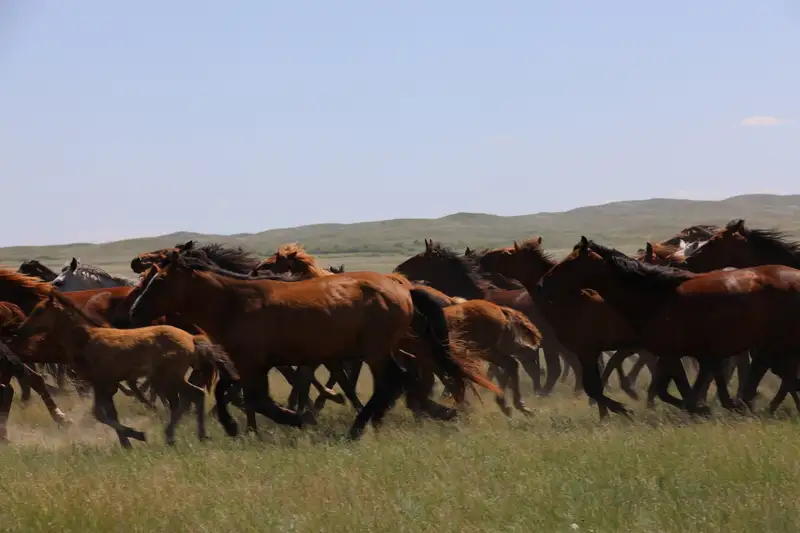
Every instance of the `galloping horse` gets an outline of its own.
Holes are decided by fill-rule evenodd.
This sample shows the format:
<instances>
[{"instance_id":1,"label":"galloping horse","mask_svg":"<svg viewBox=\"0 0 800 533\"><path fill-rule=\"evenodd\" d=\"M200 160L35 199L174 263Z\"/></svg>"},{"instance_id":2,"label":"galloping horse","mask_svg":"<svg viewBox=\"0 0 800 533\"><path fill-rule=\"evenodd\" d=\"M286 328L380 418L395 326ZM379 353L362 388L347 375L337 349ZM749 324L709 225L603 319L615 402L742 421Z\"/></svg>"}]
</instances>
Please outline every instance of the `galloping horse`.
<instances>
[{"instance_id":1,"label":"galloping horse","mask_svg":"<svg viewBox=\"0 0 800 533\"><path fill-rule=\"evenodd\" d=\"M538 355L534 358L529 357L519 358L523 366L533 381L536 394L546 395L551 392L561 374L561 364L559 354L566 352L548 323L536 307L525 289L513 290L498 289L480 275L478 265L473 257L459 255L438 243L425 240L426 250L406 260L395 268L395 272L401 273L412 280L423 281L447 295L469 299L482 299L523 312L542 333L542 348L547 368L547 381L542 387L539 366ZM580 384L576 381L576 393L580 388Z\"/></svg>"},{"instance_id":2,"label":"galloping horse","mask_svg":"<svg viewBox=\"0 0 800 533\"><path fill-rule=\"evenodd\" d=\"M51 282L56 279L58 275L51 269L34 258L33 260L28 260L23 262L18 269L17 272L32 277L37 277L46 282Z\"/></svg>"},{"instance_id":3,"label":"galloping horse","mask_svg":"<svg viewBox=\"0 0 800 533\"><path fill-rule=\"evenodd\" d=\"M684 356L694 357L700 364L699 375L688 397L684 396L687 410L691 412L708 412L707 405L699 409L697 393L713 375L718 384L720 400L724 407L731 409L739 407L729 396L721 371L721 363L727 358L757 346L771 357L762 358L766 366L780 364L782 382L779 394L797 390L797 355L800 342L800 271L789 267L771 265L730 271L715 271L705 274L694 274L682 270L649 265L636 261L615 250L594 243L583 237L571 254L544 276L539 284L538 297L547 299L556 296L552 281L556 276L568 280L573 286L592 287L634 328L641 345L663 359L674 359ZM760 379L749 376L744 400L747 404L751 400ZM666 388L666 376L659 376L659 387Z\"/></svg>"},{"instance_id":4,"label":"galloping horse","mask_svg":"<svg viewBox=\"0 0 800 533\"><path fill-rule=\"evenodd\" d=\"M528 413L519 391L519 364L514 355L515 351L530 359L538 356L537 349L541 341L541 336L533 324L520 312L482 300L456 301L430 287L414 285L429 292L442 302L449 330L458 338L476 349L491 365L504 369L500 383L503 390L510 387L514 396L514 406L523 413ZM254 273L266 271L295 274L305 279L332 275L319 266L316 260L299 245L292 243L279 248L275 254L261 263ZM505 396L497 396L497 403L506 415L511 415ZM433 386L433 373L429 372L420 377L429 389ZM423 347L414 342L414 346L403 347L407 352L415 353ZM360 279L361 272L352 272L344 275ZM355 380L348 386L355 387Z\"/></svg>"},{"instance_id":5,"label":"galloping horse","mask_svg":"<svg viewBox=\"0 0 800 533\"><path fill-rule=\"evenodd\" d=\"M63 266L61 272L51 283L56 287L63 292L69 292L101 288L124 287L132 287L136 283L129 279L113 275L98 267L89 265L83 265L78 258L74 257Z\"/></svg>"},{"instance_id":6,"label":"galloping horse","mask_svg":"<svg viewBox=\"0 0 800 533\"><path fill-rule=\"evenodd\" d=\"M282 365L306 366L362 358L372 366L376 391L358 415L350 431L350 438L359 438L370 420L376 427L406 387L413 387L414 372L404 372L399 360L398 343L411 329L428 343L435 364L450 383L457 401L463 402L467 380L499 393L497 388L464 362L454 360L450 351L447 327L442 310L429 296L398 276L375 275L374 280L359 280L344 276L330 276L295 282L276 281L273 276L253 278L220 269L209 263L202 251L169 252L164 265L152 278L130 310L131 320L135 323L148 320L171 311L180 313L209 333L210 337L225 348L240 374L244 389L248 429L256 431L256 410L280 424L298 427L304 425L300 414L278 407L268 394L265 377L270 368ZM232 383L221 378L215 389L218 418L230 436L238 435L238 428L227 409L226 390Z\"/></svg>"},{"instance_id":7,"label":"galloping horse","mask_svg":"<svg viewBox=\"0 0 800 533\"><path fill-rule=\"evenodd\" d=\"M203 402L205 397L204 390L188 380L188 371L212 373L219 370L229 378L238 378L235 368L225 353L202 335L193 335L172 326L153 326L136 329L113 329L97 323L62 295L53 290L47 299L38 304L28 316L18 332L23 336L45 331L58 342L92 385L94 393L94 416L100 422L113 427L123 448L131 448L130 438L146 441L144 433L120 424L113 399L120 381L148 377L158 393L167 399L170 410L170 419L165 429L166 444L173 445L175 428L190 405L197 407L198 439L206 440ZM210 386L214 375L207 375L204 380Z\"/></svg>"}]
</instances>

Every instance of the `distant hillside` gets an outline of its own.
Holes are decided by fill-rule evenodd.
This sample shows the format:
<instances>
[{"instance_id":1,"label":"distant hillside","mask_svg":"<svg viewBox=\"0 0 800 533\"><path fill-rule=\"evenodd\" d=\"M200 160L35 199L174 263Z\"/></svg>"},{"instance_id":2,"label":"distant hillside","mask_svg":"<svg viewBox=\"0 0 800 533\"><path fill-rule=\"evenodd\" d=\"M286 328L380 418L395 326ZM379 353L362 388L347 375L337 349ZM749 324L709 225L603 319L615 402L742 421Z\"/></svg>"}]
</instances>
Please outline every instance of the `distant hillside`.
<instances>
[{"instance_id":1,"label":"distant hillside","mask_svg":"<svg viewBox=\"0 0 800 533\"><path fill-rule=\"evenodd\" d=\"M778 227L800 238L800 195L745 195L718 201L701 201L662 199L622 202L579 208L564 212L508 217L474 213L458 213L436 219L400 219L349 224L321 224L231 236L209 235L182 232L156 237L133 239L101 244L74 244L53 246L0 248L0 263L16 267L23 259L36 258L57 265L74 255L87 262L98 261L104 263L129 260L135 253L169 246L191 239L242 244L264 255L272 253L279 244L297 240L313 253L402 255L419 252L424 238L432 238L461 250L467 245L480 248L508 245L511 241L542 234L547 249L566 249L575 244L582 235L621 248L634 249L642 246L646 240L661 240L692 224L722 224L734 218L744 218L751 227Z\"/></svg>"}]
</instances>

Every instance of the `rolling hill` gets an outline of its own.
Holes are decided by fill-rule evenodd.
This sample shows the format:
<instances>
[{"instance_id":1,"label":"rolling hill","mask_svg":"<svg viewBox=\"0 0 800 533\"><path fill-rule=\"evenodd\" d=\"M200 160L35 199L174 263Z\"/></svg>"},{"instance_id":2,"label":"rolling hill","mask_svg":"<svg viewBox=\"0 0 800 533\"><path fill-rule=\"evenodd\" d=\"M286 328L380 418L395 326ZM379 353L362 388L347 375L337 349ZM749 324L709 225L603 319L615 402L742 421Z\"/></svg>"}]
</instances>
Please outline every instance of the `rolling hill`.
<instances>
[{"instance_id":1,"label":"rolling hill","mask_svg":"<svg viewBox=\"0 0 800 533\"><path fill-rule=\"evenodd\" d=\"M105 264L128 261L138 252L170 246L191 239L241 244L265 255L271 254L281 243L296 241L304 244L312 253L342 255L406 255L420 251L424 238L430 238L461 249L468 245L472 247L490 247L507 245L513 240L542 234L547 249L560 250L570 248L583 235L625 250L638 249L648 240L662 240L693 224L722 224L734 218L744 218L751 227L777 227L800 238L800 195L744 195L717 201L703 201L664 199L618 202L578 208L570 211L507 217L476 213L458 213L435 219L402 219L346 224L321 224L229 236L181 232L161 236L125 240L101 244L79 243L53 246L0 248L0 264L16 267L24 259L37 258L51 265L59 264L75 255L84 261Z\"/></svg>"}]
</instances>

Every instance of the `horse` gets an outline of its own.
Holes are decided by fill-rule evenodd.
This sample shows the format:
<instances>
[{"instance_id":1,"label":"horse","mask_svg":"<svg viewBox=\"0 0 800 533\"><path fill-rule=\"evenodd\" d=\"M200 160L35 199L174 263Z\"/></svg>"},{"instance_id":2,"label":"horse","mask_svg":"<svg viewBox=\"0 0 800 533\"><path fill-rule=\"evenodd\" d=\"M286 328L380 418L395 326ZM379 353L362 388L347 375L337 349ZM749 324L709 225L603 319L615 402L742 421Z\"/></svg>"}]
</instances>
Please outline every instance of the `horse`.
<instances>
[{"instance_id":1,"label":"horse","mask_svg":"<svg viewBox=\"0 0 800 533\"><path fill-rule=\"evenodd\" d=\"M74 257L63 266L60 273L51 283L60 290L64 292L68 292L100 288L125 287L131 287L136 283L129 279L111 274L99 267L88 265L84 265L75 257Z\"/></svg>"},{"instance_id":2,"label":"horse","mask_svg":"<svg viewBox=\"0 0 800 533\"><path fill-rule=\"evenodd\" d=\"M558 284L551 282L558 277L574 286L594 288L636 330L639 343L662 359L673 359L683 356L694 357L700 364L699 375L688 397L684 396L686 410L695 413L708 413L708 406L698 406L698 392L712 376L717 382L721 404L728 409L739 409L741 405L731 399L724 382L720 365L726 359L758 346L767 356L754 358L753 365L759 368L780 367L781 387L775 399L797 389L797 352L800 347L800 270L778 265L769 265L736 270L695 274L684 270L650 265L636 261L617 251L592 242L583 236L572 252L541 279L538 288L538 297L550 300L557 292ZM749 406L761 377L754 370L747 380L743 401ZM660 376L659 387L666 387L664 376Z\"/></svg>"},{"instance_id":3,"label":"horse","mask_svg":"<svg viewBox=\"0 0 800 533\"><path fill-rule=\"evenodd\" d=\"M685 259L683 266L690 271L699 273L728 268L747 268L769 264L789 266L795 268L800 268L800 242L790 240L786 234L776 229L753 229L746 227L744 219L737 219L730 222L708 240L704 246Z\"/></svg>"},{"instance_id":4,"label":"horse","mask_svg":"<svg viewBox=\"0 0 800 533\"><path fill-rule=\"evenodd\" d=\"M20 375L24 374L26 369L19 358L0 336L0 376L11 375ZM8 438L7 433L7 422L14 396L14 391L12 386L3 379L0 382L0 442L7 442Z\"/></svg>"},{"instance_id":5,"label":"horse","mask_svg":"<svg viewBox=\"0 0 800 533\"><path fill-rule=\"evenodd\" d=\"M450 350L448 331L442 310L427 293L414 288L400 276L384 276L377 274L369 281L338 275L299 281L281 281L272 276L250 277L221 269L208 262L203 251L185 250L168 254L164 266L159 268L130 310L130 318L135 324L171 311L179 312L201 327L228 352L240 374L244 391L248 430L257 433L255 413L260 412L279 424L297 427L304 426L304 418L298 413L278 407L269 395L264 377L271 367L286 365L304 366L337 362L347 359L364 359L371 367L375 378L373 395L356 417L349 433L351 439L360 438L368 421L378 428L387 411L406 388L413 387L414 372L404 372L403 367L414 362L410 359L401 360L397 348L400 340L412 330L427 341L435 364L452 388L457 402L463 402L467 380L498 393L498 389L466 361L455 360ZM239 429L227 410L225 392L231 381L220 379L215 389L217 416L229 436L236 436Z\"/></svg>"},{"instance_id":6,"label":"horse","mask_svg":"<svg viewBox=\"0 0 800 533\"><path fill-rule=\"evenodd\" d=\"M523 402L519 388L519 364L513 353L528 354L529 358L538 357L536 351L541 341L541 335L532 323L520 312L482 300L460 301L448 301L447 295L439 294L439 299L445 301L444 311L449 331L456 331L456 336L477 349L475 351L482 354L489 363L504 370L500 386L504 390L510 387L514 396L514 406L525 415L529 413ZM280 247L273 256L264 260L253 273L259 273L267 270L276 273L291 273L306 279L331 275L318 265L315 258L295 243ZM501 409L508 417L512 413L504 396L497 396L496 400ZM429 389L433 387L433 372L420 377ZM411 346L402 348L414 354L421 348L418 342ZM344 275L359 278L359 272L352 272ZM428 287L419 287L424 290L436 291Z\"/></svg>"},{"instance_id":7,"label":"horse","mask_svg":"<svg viewBox=\"0 0 800 533\"><path fill-rule=\"evenodd\" d=\"M538 285L544 275L556 266L557 261L543 250L541 236L512 246L487 252L483 260L488 267L520 281L526 286L562 343L578 357L582 368L584 391L597 403L601 418L607 416L608 410L627 415L628 411L624 405L604 395L598 364L603 352L614 350L629 353L638 352L640 347L632 327L595 291L578 286L561 287L558 297L551 300L538 298ZM656 389L654 381L648 391L648 405L653 407L656 394L665 402L679 406L682 401ZM682 369L673 368L672 372L676 373L676 383L683 394L688 394L689 383ZM636 397L632 390L625 390L631 397ZM624 381L620 380L624 390Z\"/></svg>"},{"instance_id":8,"label":"horse","mask_svg":"<svg viewBox=\"0 0 800 533\"><path fill-rule=\"evenodd\" d=\"M547 368L547 379L545 384L541 385L538 355L534 358L520 358L520 362L533 381L535 393L544 396L551 392L561 374L561 366L559 354L568 352L561 344L547 322L536 307L525 289L511 290L498 289L479 274L479 267L474 257L463 256L440 244L425 239L426 250L408 259L393 270L415 281L424 281L438 290L450 296L472 299L482 299L523 312L542 334L542 347ZM580 390L580 380L576 380L576 392Z\"/></svg>"},{"instance_id":9,"label":"horse","mask_svg":"<svg viewBox=\"0 0 800 533\"><path fill-rule=\"evenodd\" d=\"M109 328L97 323L61 294L51 291L48 298L37 305L20 327L19 334L24 336L43 331L53 336L92 385L94 393L93 414L98 421L115 429L122 448L131 448L130 439L146 441L146 434L120 423L113 399L120 381L148 377L156 390L168 400L171 418L165 428L165 440L168 445L175 444L175 429L183 415L191 405L195 405L197 413L197 435L199 440L206 440L204 399L206 392L188 379L188 372L221 372L228 379L238 379L238 374L233 364L221 348L212 344L206 336L190 334L173 326L154 326L124 330ZM206 379L209 384L214 378L210 376Z\"/></svg>"},{"instance_id":10,"label":"horse","mask_svg":"<svg viewBox=\"0 0 800 533\"><path fill-rule=\"evenodd\" d=\"M19 273L30 276L39 278L46 282L51 282L56 279L58 275L51 269L36 259L24 261L20 266L17 271Z\"/></svg>"},{"instance_id":11,"label":"horse","mask_svg":"<svg viewBox=\"0 0 800 533\"><path fill-rule=\"evenodd\" d=\"M333 274L340 274L345 272L345 268L344 264L342 264L338 266L339 267L331 265L327 267L327 270Z\"/></svg>"},{"instance_id":12,"label":"horse","mask_svg":"<svg viewBox=\"0 0 800 533\"><path fill-rule=\"evenodd\" d=\"M117 327L127 327L129 309L143 289L150 277L146 274L153 265L164 262L168 253L189 250L200 250L208 260L222 269L242 274L250 273L262 262L254 253L240 246L229 246L217 243L198 245L193 239L172 248L166 248L138 254L131 262L131 267L134 272L140 273L142 281L131 294L126 303L116 315L114 320ZM301 385L310 383L318 390L320 401L330 400L339 404L345 404L345 398L331 389L332 385L326 387L317 380L312 369L299 368L293 369L284 365L276 368L292 386L289 404L293 404ZM191 332L196 327L175 313L169 313L165 322ZM231 395L230 399L234 405L243 408L245 404L239 398L241 391L236 383L229 392ZM354 404L358 410L362 405L353 392Z\"/></svg>"}]
</instances>

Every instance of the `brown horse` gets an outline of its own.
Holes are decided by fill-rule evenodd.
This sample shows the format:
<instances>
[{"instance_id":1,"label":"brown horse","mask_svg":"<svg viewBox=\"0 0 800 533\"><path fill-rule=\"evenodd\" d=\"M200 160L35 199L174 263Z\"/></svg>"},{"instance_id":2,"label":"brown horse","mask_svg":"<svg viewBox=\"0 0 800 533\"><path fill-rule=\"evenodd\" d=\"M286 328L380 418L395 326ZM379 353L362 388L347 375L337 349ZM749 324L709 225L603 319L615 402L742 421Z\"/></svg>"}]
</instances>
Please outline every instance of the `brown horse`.
<instances>
[{"instance_id":1,"label":"brown horse","mask_svg":"<svg viewBox=\"0 0 800 533\"><path fill-rule=\"evenodd\" d=\"M228 356L204 336L196 336L170 326L155 326L124 330L109 328L96 323L65 297L52 291L48 298L36 306L20 328L20 335L29 335L43 331L48 332L62 347L92 386L94 391L94 417L114 429L123 448L131 448L130 438L145 441L145 434L120 423L113 400L119 381L148 377L156 390L169 401L170 419L165 429L166 443L173 445L175 428L190 405L196 405L198 438L204 441L207 437L205 427L204 390L186 379L189 372L223 372L228 378L237 379L238 375Z\"/></svg>"},{"instance_id":2,"label":"brown horse","mask_svg":"<svg viewBox=\"0 0 800 533\"><path fill-rule=\"evenodd\" d=\"M543 277L539 285L538 297L545 299L554 298L558 287L552 282L557 276L575 286L592 286L636 330L639 341L648 349L661 358L694 357L700 364L699 375L689 396L685 397L687 410L699 412L697 393L713 375L718 384L720 400L727 409L739 407L730 397L722 379L721 364L725 359L757 346L772 357L764 357L767 365L780 363L782 381L780 395L797 389L797 354L800 347L800 271L789 267L771 265L731 271L716 271L705 274L695 274L677 269L648 265L634 260L617 251L589 241L584 237L571 254ZM750 402L761 377L749 376L744 401Z\"/></svg>"},{"instance_id":3,"label":"brown horse","mask_svg":"<svg viewBox=\"0 0 800 533\"><path fill-rule=\"evenodd\" d=\"M800 268L800 242L791 241L786 234L775 229L752 229L745 226L745 221L740 218L729 223L709 239L703 246L685 260L684 265L690 271L700 273L727 268L747 268L769 264L789 266L795 268Z\"/></svg>"},{"instance_id":4,"label":"brown horse","mask_svg":"<svg viewBox=\"0 0 800 533\"><path fill-rule=\"evenodd\" d=\"M483 299L502 306L518 310L524 313L542 334L542 348L547 369L547 379L545 385L541 386L538 356L534 358L520 358L523 367L533 380L535 393L545 396L551 392L561 374L561 364L559 354L564 354L568 362L574 358L561 344L548 322L534 304L529 294L525 289L507 290L496 288L479 273L480 268L474 255L470 257L460 255L438 243L425 240L426 250L408 259L396 267L395 271L403 274L411 280L423 281L447 295L469 299ZM580 390L580 380L576 380L576 393Z\"/></svg>"},{"instance_id":5,"label":"brown horse","mask_svg":"<svg viewBox=\"0 0 800 533\"><path fill-rule=\"evenodd\" d=\"M198 249L202 251L210 261L222 269L241 274L246 274L256 269L261 261L254 253L240 246L229 246L213 242L208 244L198 245L196 241L190 240L183 244L179 244L172 248L164 248L143 253L138 255L131 260L131 269L140 274L146 272L152 265L162 263L170 252ZM316 388L321 401L329 400L341 404L345 403L344 397L327 387L323 386L314 376L313 369L302 368L294 369L282 366L277 369L292 386L292 393L289 399L289 404L296 404L297 392L301 386L310 383ZM238 401L239 388L235 386L230 390L232 402L239 407L244 407L244 404ZM127 318L128 311L136 298L129 299L129 306L124 309L125 319L119 319L120 323L124 323ZM168 323L178 327L182 326L172 322L178 319L174 312L168 316ZM360 401L354 405L361 406Z\"/></svg>"},{"instance_id":6,"label":"brown horse","mask_svg":"<svg viewBox=\"0 0 800 533\"><path fill-rule=\"evenodd\" d=\"M170 311L179 312L201 327L230 354L242 378L249 430L256 431L255 412L259 411L280 424L298 427L304 425L300 414L277 407L269 395L264 377L270 368L282 365L308 366L361 358L370 364L375 380L375 392L358 415L350 431L351 438L359 438L370 420L376 427L416 373L403 371L397 350L399 342L412 328L417 335L426 339L441 373L447 377L458 401L463 401L467 379L490 390L499 391L476 370L453 358L450 351L447 327L442 310L426 293L413 288L399 276L376 276L371 280L361 280L339 275L292 282L276 281L273 276L254 278L223 270L209 263L201 251L187 250L180 253L170 252L164 267L154 276L130 310L132 322L147 320ZM221 379L215 390L218 417L229 435L236 436L239 430L227 409L225 393L231 382Z\"/></svg>"},{"instance_id":7,"label":"brown horse","mask_svg":"<svg viewBox=\"0 0 800 533\"><path fill-rule=\"evenodd\" d=\"M519 388L519 365L513 351L530 359L538 356L537 349L541 340L539 332L521 312L482 300L457 301L430 287L415 285L421 290L425 290L441 301L449 329L455 337L461 339L494 366L503 369L504 373L501 378L501 389L510 387L514 396L514 406L522 412L527 413ZM266 271L294 274L306 279L331 275L319 266L315 258L297 244L289 244L279 248L275 254L261 263L254 273ZM400 347L411 354L425 348L423 344L407 338ZM504 395L496 398L498 404L507 416L511 413ZM429 390L433 385L433 371L419 377ZM352 272L344 275L360 279L360 272Z\"/></svg>"},{"instance_id":8,"label":"brown horse","mask_svg":"<svg viewBox=\"0 0 800 533\"><path fill-rule=\"evenodd\" d=\"M563 288L555 299L538 299L538 283L558 263L542 249L542 238L537 237L511 247L491 251L485 254L483 261L491 268L520 281L527 287L561 341L578 356L583 368L583 383L585 392L597 402L601 416L606 416L609 409L615 412L628 413L624 406L603 394L603 382L600 378L598 362L604 351L614 350L636 352L640 347L633 328L595 291L584 287L571 285ZM666 402L675 405L681 405L681 401L665 392L657 389L654 383L648 392L648 404L652 405L656 395ZM689 384L684 374L673 368L672 372L677 373L676 383L683 394L688 394Z\"/></svg>"},{"instance_id":9,"label":"brown horse","mask_svg":"<svg viewBox=\"0 0 800 533\"><path fill-rule=\"evenodd\" d=\"M25 275L38 278L46 282L51 282L57 278L57 273L36 259L28 260L23 262L18 269L17 272Z\"/></svg>"}]
</instances>

